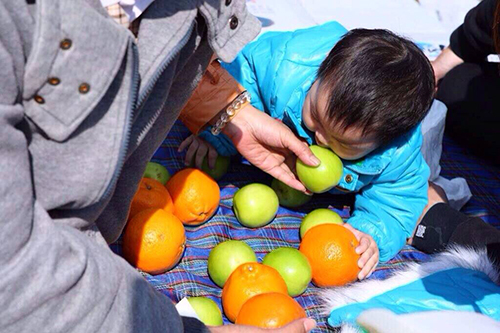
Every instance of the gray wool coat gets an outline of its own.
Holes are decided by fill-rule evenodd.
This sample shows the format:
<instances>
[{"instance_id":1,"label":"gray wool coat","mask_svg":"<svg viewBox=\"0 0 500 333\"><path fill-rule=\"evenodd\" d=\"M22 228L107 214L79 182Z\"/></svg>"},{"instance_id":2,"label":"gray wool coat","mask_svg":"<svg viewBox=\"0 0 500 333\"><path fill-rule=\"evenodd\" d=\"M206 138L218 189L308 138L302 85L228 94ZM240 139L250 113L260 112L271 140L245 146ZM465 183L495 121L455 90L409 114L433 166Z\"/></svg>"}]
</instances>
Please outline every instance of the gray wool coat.
<instances>
[{"instance_id":1,"label":"gray wool coat","mask_svg":"<svg viewBox=\"0 0 500 333\"><path fill-rule=\"evenodd\" d=\"M126 222L127 209L148 161L170 129L183 105L196 85L214 51L223 61L231 61L242 47L257 35L261 25L246 11L245 0L156 0L143 14L137 44L129 31L115 23L102 7L99 0L36 0L0 0L0 317L0 332L166 332L201 331L205 329L200 323L180 318L170 300L152 288L130 265L110 251L107 245L120 235Z\"/></svg>"}]
</instances>

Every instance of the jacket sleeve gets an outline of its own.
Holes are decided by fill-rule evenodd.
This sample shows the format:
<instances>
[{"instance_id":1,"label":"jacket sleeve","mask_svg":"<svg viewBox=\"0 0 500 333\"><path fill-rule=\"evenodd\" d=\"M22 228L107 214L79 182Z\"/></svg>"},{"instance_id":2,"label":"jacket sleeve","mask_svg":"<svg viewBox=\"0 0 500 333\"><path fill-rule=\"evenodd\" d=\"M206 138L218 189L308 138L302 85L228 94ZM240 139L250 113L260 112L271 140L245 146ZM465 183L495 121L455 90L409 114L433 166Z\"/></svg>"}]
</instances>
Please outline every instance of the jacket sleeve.
<instances>
[{"instance_id":1,"label":"jacket sleeve","mask_svg":"<svg viewBox=\"0 0 500 333\"><path fill-rule=\"evenodd\" d=\"M55 222L37 200L32 182L33 174L28 146L29 142L21 128L27 128L24 118L24 111L18 97L20 88L16 78L16 65L19 54L0 45L0 61L3 67L0 79L0 282L0 301L2 308L0 332L35 332L41 330L47 332L181 332L189 326L194 333L206 330L200 322L186 321L186 326L168 298L155 290L125 261L112 253L108 246L90 238L81 231L67 225ZM9 45L22 45L21 41L13 37Z\"/></svg>"},{"instance_id":2,"label":"jacket sleeve","mask_svg":"<svg viewBox=\"0 0 500 333\"><path fill-rule=\"evenodd\" d=\"M427 203L427 196L429 169L420 151L420 143L410 156L396 151L395 158L391 161L382 174L378 176L356 196L354 212L347 222L357 229L372 236L377 244L380 252L380 261L385 262L394 257L406 243L407 238L411 237L417 221ZM422 140L420 135L419 140Z\"/></svg>"},{"instance_id":3,"label":"jacket sleeve","mask_svg":"<svg viewBox=\"0 0 500 333\"><path fill-rule=\"evenodd\" d=\"M245 90L226 70L222 68L218 60L213 58L200 82L187 103L182 110L179 118L190 131L194 134L199 134L206 125L213 119L229 104L241 93Z\"/></svg>"},{"instance_id":4,"label":"jacket sleeve","mask_svg":"<svg viewBox=\"0 0 500 333\"><path fill-rule=\"evenodd\" d=\"M450 47L455 54L465 61L470 62L477 62L484 61L487 56L496 53L493 40L493 32L494 14L497 0L483 0L474 8L469 11L465 18L464 23L455 30L451 36L450 41Z\"/></svg>"}]
</instances>

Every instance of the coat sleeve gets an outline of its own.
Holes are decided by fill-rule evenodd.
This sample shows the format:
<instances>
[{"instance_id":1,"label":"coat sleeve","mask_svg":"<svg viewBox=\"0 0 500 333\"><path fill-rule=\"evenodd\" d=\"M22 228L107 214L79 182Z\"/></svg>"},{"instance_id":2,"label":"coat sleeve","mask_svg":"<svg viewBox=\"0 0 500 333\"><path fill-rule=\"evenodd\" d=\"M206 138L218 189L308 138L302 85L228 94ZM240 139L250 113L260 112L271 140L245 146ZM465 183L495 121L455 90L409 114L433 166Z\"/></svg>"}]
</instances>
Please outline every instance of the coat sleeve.
<instances>
[{"instance_id":1,"label":"coat sleeve","mask_svg":"<svg viewBox=\"0 0 500 333\"><path fill-rule=\"evenodd\" d=\"M493 32L494 14L497 0L483 0L474 8L469 11L465 18L464 23L455 30L451 36L450 41L450 47L455 54L465 61L470 62L477 62L484 61L487 56L496 53L492 36Z\"/></svg>"},{"instance_id":2,"label":"coat sleeve","mask_svg":"<svg viewBox=\"0 0 500 333\"><path fill-rule=\"evenodd\" d=\"M417 221L427 203L427 196L429 169L420 151L421 142L421 135L414 140L420 140L418 147L409 155L400 151L396 151L395 156L383 172L378 176L356 196L354 212L347 222L357 229L372 236L377 244L380 252L380 261L385 262L394 257L406 243L407 238L411 237Z\"/></svg>"},{"instance_id":3,"label":"coat sleeve","mask_svg":"<svg viewBox=\"0 0 500 333\"><path fill-rule=\"evenodd\" d=\"M37 200L32 180L34 176L30 159L29 142L23 130L27 128L23 106L18 96L21 89L19 82L19 59L23 59L19 46L23 43L16 35L16 26L12 25L6 31L1 24L3 36L8 35L9 44L0 43L0 61L2 68L0 79L0 283L0 302L2 309L0 332L36 332L41 330L47 332L181 332L191 326L193 333L206 330L201 323L186 319L186 326L173 305L166 296L154 290L140 274L121 258L112 253L109 247L89 237L81 231L68 225L55 222ZM7 14L0 2L0 15Z\"/></svg>"},{"instance_id":4,"label":"coat sleeve","mask_svg":"<svg viewBox=\"0 0 500 333\"><path fill-rule=\"evenodd\" d=\"M241 51L233 62L229 63L223 63L222 66L227 75L238 84L242 91L246 90L250 93L252 106L260 110L264 110L264 103L263 103L259 88L259 84L255 70L254 60L253 56L256 45L260 45L258 41L250 44ZM229 138L223 134L220 134L216 136L212 135L209 130L204 130L199 135L213 146L221 156L229 156L238 154L238 152Z\"/></svg>"},{"instance_id":5,"label":"coat sleeve","mask_svg":"<svg viewBox=\"0 0 500 333\"><path fill-rule=\"evenodd\" d=\"M194 134L199 134L209 123L213 119L229 104L241 93L245 90L226 70L222 68L218 60L212 59L203 77L187 103L182 110L179 118L190 131Z\"/></svg>"}]
</instances>

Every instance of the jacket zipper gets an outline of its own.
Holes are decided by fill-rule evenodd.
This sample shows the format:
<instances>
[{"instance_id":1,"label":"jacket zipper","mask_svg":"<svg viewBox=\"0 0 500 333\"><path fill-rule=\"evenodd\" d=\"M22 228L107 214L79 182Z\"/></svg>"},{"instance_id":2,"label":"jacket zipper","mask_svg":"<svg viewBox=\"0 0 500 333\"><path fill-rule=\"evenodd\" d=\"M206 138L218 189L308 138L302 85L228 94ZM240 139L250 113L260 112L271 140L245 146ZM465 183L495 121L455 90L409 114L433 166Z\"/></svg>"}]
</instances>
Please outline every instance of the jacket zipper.
<instances>
[{"instance_id":1,"label":"jacket zipper","mask_svg":"<svg viewBox=\"0 0 500 333\"><path fill-rule=\"evenodd\" d=\"M114 172L111 180L102 197L102 199L108 198L111 194L121 174L127 153L129 145L131 130L131 121L134 116L134 111L139 109L151 92L154 86L172 60L181 50L184 47L191 36L195 23L193 21L189 29L185 35L181 40L171 51L165 58L160 65L141 93L139 91L140 86L138 52L136 44L132 42L133 58L133 80L131 88L131 96L127 110L127 114L125 124L125 134L120 149L117 166Z\"/></svg>"},{"instance_id":2,"label":"jacket zipper","mask_svg":"<svg viewBox=\"0 0 500 333\"><path fill-rule=\"evenodd\" d=\"M137 104L137 109L139 109L145 101L151 92L156 83L175 56L178 54L187 43L192 34L195 23L194 19L187 32L177 45L172 49L162 62L159 67L148 82L146 86L142 92L140 92Z\"/></svg>"},{"instance_id":3,"label":"jacket zipper","mask_svg":"<svg viewBox=\"0 0 500 333\"><path fill-rule=\"evenodd\" d=\"M136 44L132 41L132 61L133 73L132 84L130 90L130 97L127 108L125 123L125 133L121 142L117 165L110 181L103 195L101 200L109 197L115 187L123 168L129 145L133 115L136 108L140 84L139 69L138 52Z\"/></svg>"}]
</instances>

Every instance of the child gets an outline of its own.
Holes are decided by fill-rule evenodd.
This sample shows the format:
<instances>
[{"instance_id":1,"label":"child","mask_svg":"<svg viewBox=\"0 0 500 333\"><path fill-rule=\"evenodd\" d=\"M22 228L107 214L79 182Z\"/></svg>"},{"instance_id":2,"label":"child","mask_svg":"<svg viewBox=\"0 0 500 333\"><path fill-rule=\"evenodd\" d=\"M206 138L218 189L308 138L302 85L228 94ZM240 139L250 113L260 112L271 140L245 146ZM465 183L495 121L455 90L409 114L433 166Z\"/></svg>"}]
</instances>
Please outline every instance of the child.
<instances>
[{"instance_id":1,"label":"child","mask_svg":"<svg viewBox=\"0 0 500 333\"><path fill-rule=\"evenodd\" d=\"M386 261L394 257L412 235L418 219L427 201L427 193L429 170L420 151L422 139L419 124L426 114L431 104L434 91L434 77L430 63L416 45L385 30L356 29L349 32L335 21L323 25L293 32L279 32L267 33L244 48L233 63L223 65L234 78L248 90L254 107L279 119L310 144L314 143L331 148L344 162L344 174L337 188L332 193L356 192L355 208L346 225L361 240L357 251L362 254L359 264L362 269L358 277L362 279L371 274L379 260ZM200 135L222 155L237 154L230 141L222 135L213 136L208 130ZM194 140L191 136L180 146L184 148ZM196 149L190 149L187 159L191 159Z\"/></svg>"}]
</instances>

